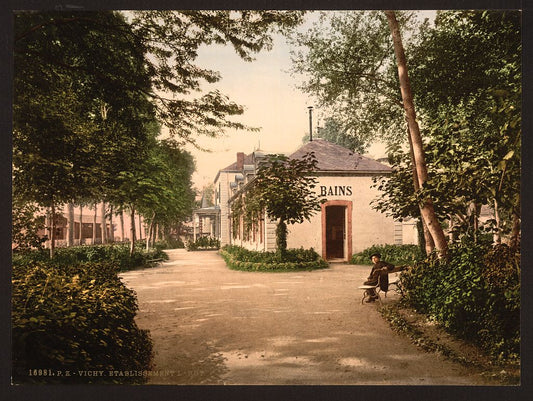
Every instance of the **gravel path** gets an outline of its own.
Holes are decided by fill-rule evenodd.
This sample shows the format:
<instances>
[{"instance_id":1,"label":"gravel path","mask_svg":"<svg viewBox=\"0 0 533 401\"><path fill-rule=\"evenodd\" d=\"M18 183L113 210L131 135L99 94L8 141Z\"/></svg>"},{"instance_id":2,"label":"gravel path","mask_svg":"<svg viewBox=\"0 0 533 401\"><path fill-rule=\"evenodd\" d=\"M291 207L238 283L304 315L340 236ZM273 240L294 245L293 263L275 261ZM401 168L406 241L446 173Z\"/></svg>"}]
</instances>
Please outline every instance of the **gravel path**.
<instances>
[{"instance_id":1,"label":"gravel path","mask_svg":"<svg viewBox=\"0 0 533 401\"><path fill-rule=\"evenodd\" d=\"M150 330L155 349L154 372L160 375L150 377L149 384L205 384L350 385L485 385L480 376L439 356L421 351L406 338L393 332L379 314L374 304L361 304L361 292L357 288L368 274L370 267L334 264L327 270L292 273L254 273L229 270L222 259L215 251L189 252L182 250L170 250L170 259L157 267L120 274L126 285L136 291L139 301L138 326ZM390 294L383 302L393 302L396 296Z\"/></svg>"}]
</instances>

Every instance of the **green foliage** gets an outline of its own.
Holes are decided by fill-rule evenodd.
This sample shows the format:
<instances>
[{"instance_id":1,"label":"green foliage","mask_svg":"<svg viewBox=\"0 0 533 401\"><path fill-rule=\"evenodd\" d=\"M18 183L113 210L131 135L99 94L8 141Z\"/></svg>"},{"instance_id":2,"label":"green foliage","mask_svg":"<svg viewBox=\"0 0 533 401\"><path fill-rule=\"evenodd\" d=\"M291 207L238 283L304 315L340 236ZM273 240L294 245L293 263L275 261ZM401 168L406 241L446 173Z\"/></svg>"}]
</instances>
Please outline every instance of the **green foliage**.
<instances>
[{"instance_id":1,"label":"green foliage","mask_svg":"<svg viewBox=\"0 0 533 401\"><path fill-rule=\"evenodd\" d=\"M147 136L147 124L153 120L153 110L145 95L137 92L150 89L149 76L144 68L144 48L139 40L133 40L123 17L115 12L99 12L64 13L54 12L20 12L15 15L14 76L14 130L13 134L14 192L26 200L34 201L44 206L101 194L117 172L143 161ZM121 26L122 34L114 35L102 27Z\"/></svg>"},{"instance_id":2,"label":"green foliage","mask_svg":"<svg viewBox=\"0 0 533 401\"><path fill-rule=\"evenodd\" d=\"M12 317L13 361L13 379L15 383L142 383L145 378L141 377L108 378L108 370L141 371L151 369L152 343L147 331L138 329L134 319L138 307L134 292L123 284L117 275L119 266L111 262L96 263L90 262L72 265L59 265L52 263L30 262L15 265L13 269ZM56 376L30 376L29 372L35 369L50 369ZM104 377L90 377L78 375L78 371L90 371L105 370ZM72 376L64 377L67 370ZM63 376L58 376L57 371L63 372Z\"/></svg>"},{"instance_id":3,"label":"green foliage","mask_svg":"<svg viewBox=\"0 0 533 401\"><path fill-rule=\"evenodd\" d=\"M225 129L252 129L228 117L242 114L243 108L215 89L199 95L205 87L202 83L213 84L220 80L220 73L195 65L200 46L214 44L231 44L242 59L251 60L254 53L271 48L273 31L283 32L300 23L302 11L254 11L192 11L131 11L127 18L121 13L113 11L46 12L22 11L15 13L14 28L13 193L22 200L48 207L73 202L104 200L119 208L128 207L133 213L137 207L152 221L169 225L190 212L193 196L190 186L190 172L194 164L189 153L177 150L186 143L194 143L197 135L217 136ZM157 143L160 125L168 127L171 139Z\"/></svg>"},{"instance_id":4,"label":"green foliage","mask_svg":"<svg viewBox=\"0 0 533 401\"><path fill-rule=\"evenodd\" d=\"M458 236L475 230L477 216L470 208L471 204L486 205L497 208L498 223L489 228L496 233L504 235L511 233L513 222L520 214L521 92L521 24L519 11L438 11L434 27L424 26L413 39L413 44L408 52L411 81L419 118L423 121L425 142L424 146L429 175L429 179L418 193L413 194L410 156L394 148L393 168L394 173L388 182L382 179L378 187L388 195L375 201L376 208L398 218L417 215L418 203L428 195L434 200L436 212L441 219L452 216L457 224L456 229Z\"/></svg>"},{"instance_id":5,"label":"green foliage","mask_svg":"<svg viewBox=\"0 0 533 401\"><path fill-rule=\"evenodd\" d=\"M350 134L349 128L343 125L342 122L334 117L326 117L323 122L323 126L317 128L316 136L332 143L334 143L358 153L364 154L368 145L367 140L357 135ZM308 143L310 139L309 132L301 139L304 144Z\"/></svg>"},{"instance_id":6,"label":"green foliage","mask_svg":"<svg viewBox=\"0 0 533 401\"><path fill-rule=\"evenodd\" d=\"M19 252L34 249L41 249L47 237L41 237L38 235L38 231L45 228L45 221L43 217L37 215L39 208L33 204L17 201L13 198L12 219L12 243L16 245L16 250Z\"/></svg>"},{"instance_id":7,"label":"green foliage","mask_svg":"<svg viewBox=\"0 0 533 401\"><path fill-rule=\"evenodd\" d=\"M183 241L179 238L167 238L169 239L159 241L155 243L155 247L157 248L164 249L180 249L185 248L185 245Z\"/></svg>"},{"instance_id":8,"label":"green foliage","mask_svg":"<svg viewBox=\"0 0 533 401\"><path fill-rule=\"evenodd\" d=\"M194 242L191 241L187 243L187 251L206 250L212 250L220 248L220 242L217 238L211 237L200 237Z\"/></svg>"},{"instance_id":9,"label":"green foliage","mask_svg":"<svg viewBox=\"0 0 533 401\"><path fill-rule=\"evenodd\" d=\"M449 331L480 346L496 358L518 358L520 351L520 275L519 254L513 252L504 244L493 248L486 245L464 243L460 246L451 247L450 262L426 260L418 263L414 268L402 273L401 280L404 291L404 299L408 304L441 324Z\"/></svg>"},{"instance_id":10,"label":"green foliage","mask_svg":"<svg viewBox=\"0 0 533 401\"><path fill-rule=\"evenodd\" d=\"M378 139L388 142L396 143L405 141L405 123L400 94L395 59L391 44L390 31L383 11L346 10L322 12L320 17L308 31L291 35L294 49L291 55L293 64L292 71L298 76L303 75L305 80L299 88L316 98L320 109L326 116L326 137L338 144L363 153L374 140ZM403 27L407 28L410 14L397 12Z\"/></svg>"},{"instance_id":11,"label":"green foliage","mask_svg":"<svg viewBox=\"0 0 533 401\"><path fill-rule=\"evenodd\" d=\"M194 204L194 193L191 179L195 168L194 159L190 153L179 149L175 141L169 140L158 141L149 153L149 157L145 162L142 169L135 176L131 177L132 190L128 200L136 205L139 212L145 216L145 221L150 223L152 227L156 224L169 228L178 224L191 214Z\"/></svg>"},{"instance_id":12,"label":"green foliage","mask_svg":"<svg viewBox=\"0 0 533 401\"><path fill-rule=\"evenodd\" d=\"M261 252L248 250L242 247L231 245L226 245L219 251L229 267L236 270L255 271L274 271L278 272L285 271L308 270L328 268L328 264L312 249L287 249L283 254L283 260L279 252Z\"/></svg>"},{"instance_id":13,"label":"green foliage","mask_svg":"<svg viewBox=\"0 0 533 401\"><path fill-rule=\"evenodd\" d=\"M136 243L134 253L130 256L129 244L88 245L61 248L57 248L53 261L54 266L68 266L86 262L101 263L109 262L117 266L121 271L125 271L148 265L148 260L161 258L168 259L168 255L158 248L151 249L146 251L142 242ZM38 250L34 251L13 253L13 266L21 266L35 262L44 262L49 258L48 253L43 250Z\"/></svg>"},{"instance_id":14,"label":"green foliage","mask_svg":"<svg viewBox=\"0 0 533 401\"><path fill-rule=\"evenodd\" d=\"M317 181L313 174L318 162L313 152L305 154L301 159L291 159L283 155L267 155L264 161L259 166L257 173L248 190L245 199L240 198L231 208L234 215L234 228L236 225L235 216L245 215L245 230L252 223L257 221L258 217L266 210L267 215L272 219L280 220L276 231L276 243L280 252L284 252L286 248L287 224L301 223L319 210L321 202L313 190Z\"/></svg>"},{"instance_id":15,"label":"green foliage","mask_svg":"<svg viewBox=\"0 0 533 401\"><path fill-rule=\"evenodd\" d=\"M375 253L381 254L382 260L395 265L412 265L418 261L424 259L425 255L418 245L375 245L359 253L353 255L350 261L351 264L363 264L367 265L372 264L371 259L371 255Z\"/></svg>"}]
</instances>

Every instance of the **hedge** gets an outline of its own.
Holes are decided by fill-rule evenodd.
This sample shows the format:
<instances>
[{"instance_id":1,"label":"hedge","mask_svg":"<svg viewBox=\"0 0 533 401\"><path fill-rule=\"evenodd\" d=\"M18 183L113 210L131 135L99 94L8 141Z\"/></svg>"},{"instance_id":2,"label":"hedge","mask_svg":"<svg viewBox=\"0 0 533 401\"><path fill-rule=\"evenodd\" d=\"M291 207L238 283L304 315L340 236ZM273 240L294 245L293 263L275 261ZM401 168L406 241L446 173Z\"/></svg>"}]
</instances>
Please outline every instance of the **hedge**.
<instances>
[{"instance_id":1,"label":"hedge","mask_svg":"<svg viewBox=\"0 0 533 401\"><path fill-rule=\"evenodd\" d=\"M368 265L372 264L370 256L375 253L381 254L381 259L395 265L411 265L420 260L424 259L425 255L418 245L413 245L407 244L405 245L375 245L359 253L353 255L350 261L351 264L361 264Z\"/></svg>"},{"instance_id":2,"label":"hedge","mask_svg":"<svg viewBox=\"0 0 533 401\"><path fill-rule=\"evenodd\" d=\"M218 251L229 267L234 270L255 271L274 271L279 272L301 270L310 270L327 268L330 266L312 249L288 249L284 255L284 259L280 259L280 255L275 252L263 252L251 251L238 246L225 246Z\"/></svg>"},{"instance_id":3,"label":"hedge","mask_svg":"<svg viewBox=\"0 0 533 401\"><path fill-rule=\"evenodd\" d=\"M209 237L200 237L195 241L189 241L187 244L187 251L206 250L216 250L220 248L220 242L217 238Z\"/></svg>"},{"instance_id":4,"label":"hedge","mask_svg":"<svg viewBox=\"0 0 533 401\"><path fill-rule=\"evenodd\" d=\"M150 370L152 361L152 343L147 331L139 329L134 320L138 307L135 293L121 282L118 276L119 266L115 263L84 263L68 266L38 262L14 265L13 272L12 313L13 363L13 383L141 383L145 381L145 376L109 377L108 371L137 372ZM80 376L79 371L104 371L104 375L100 377Z\"/></svg>"},{"instance_id":5,"label":"hedge","mask_svg":"<svg viewBox=\"0 0 533 401\"><path fill-rule=\"evenodd\" d=\"M147 252L143 241L140 241L135 244L134 253L130 257L130 244L128 243L97 245L87 245L57 248L53 260L53 264L66 266L86 262L109 262L117 265L121 271L125 271L149 265L148 261L152 259L168 259L168 255L159 247L151 248ZM14 265L40 261L46 263L49 261L49 250L36 250L32 251L16 253L12 256Z\"/></svg>"},{"instance_id":6,"label":"hedge","mask_svg":"<svg viewBox=\"0 0 533 401\"><path fill-rule=\"evenodd\" d=\"M497 360L507 360L518 359L520 354L520 253L511 251L506 245L499 245L493 248L477 244L463 244L450 247L448 262L428 259L417 263L414 267L401 274L401 281L404 291L404 302L438 322L448 331L479 346Z\"/></svg>"}]
</instances>

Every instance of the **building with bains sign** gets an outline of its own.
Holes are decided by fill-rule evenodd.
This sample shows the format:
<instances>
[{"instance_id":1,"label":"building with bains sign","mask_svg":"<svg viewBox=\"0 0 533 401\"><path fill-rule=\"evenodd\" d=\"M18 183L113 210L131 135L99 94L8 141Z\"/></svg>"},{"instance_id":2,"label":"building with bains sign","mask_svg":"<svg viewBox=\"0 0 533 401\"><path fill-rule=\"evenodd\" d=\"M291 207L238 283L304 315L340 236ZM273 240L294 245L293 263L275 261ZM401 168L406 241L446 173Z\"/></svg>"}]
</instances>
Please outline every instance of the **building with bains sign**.
<instances>
[{"instance_id":1,"label":"building with bains sign","mask_svg":"<svg viewBox=\"0 0 533 401\"><path fill-rule=\"evenodd\" d=\"M389 175L392 171L389 166L322 139L315 139L301 147L288 157L293 158L302 158L306 153L313 152L317 160L317 170L313 174L317 180L315 191L324 201L319 212L313 215L309 221L288 226L287 244L289 248L314 248L325 260L349 260L352 254L359 252L373 245L396 244L417 244L416 221L399 222L373 209L371 203L375 199L383 195L373 184L373 177ZM220 210L217 223L219 227L217 232L222 245L231 244L239 245L249 249L271 251L275 250L275 231L277 222L269 219L265 214L259 222L251 227L245 227L242 221L235 221L231 214L231 204L241 197L246 197L246 184L254 178L257 167L265 155L260 150L247 155L238 152L236 162L219 171L215 179L215 204Z\"/></svg>"}]
</instances>

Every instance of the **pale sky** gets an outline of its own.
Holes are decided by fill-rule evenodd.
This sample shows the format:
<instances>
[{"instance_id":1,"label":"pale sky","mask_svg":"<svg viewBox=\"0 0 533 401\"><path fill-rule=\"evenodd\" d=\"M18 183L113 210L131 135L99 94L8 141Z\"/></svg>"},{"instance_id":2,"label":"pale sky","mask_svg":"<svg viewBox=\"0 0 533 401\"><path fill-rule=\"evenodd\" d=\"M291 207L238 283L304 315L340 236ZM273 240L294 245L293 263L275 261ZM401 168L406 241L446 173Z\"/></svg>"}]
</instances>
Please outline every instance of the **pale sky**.
<instances>
[{"instance_id":1,"label":"pale sky","mask_svg":"<svg viewBox=\"0 0 533 401\"><path fill-rule=\"evenodd\" d=\"M292 153L302 145L302 137L309 132L309 115L308 106L314 106L312 99L295 88L297 83L288 71L291 66L289 47L282 36L275 36L273 50L258 53L253 62L245 62L235 52L231 46L206 46L201 49L197 61L198 65L220 72L222 80L212 85L211 89L218 89L236 103L244 106L245 110L244 114L233 119L254 127L261 127L259 132L228 130L226 137L212 138L198 138L198 144L213 151L211 153L201 152L191 146L187 148L196 159L196 171L193 176L193 182L198 190L205 185L212 183L218 171L235 161L237 152L248 154L260 147L264 151L271 153ZM381 157L385 155L384 146L377 144L370 147L368 153L369 157ZM321 111L315 108L313 112L313 126L315 131ZM311 12L306 18L314 18Z\"/></svg>"}]
</instances>

